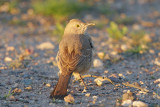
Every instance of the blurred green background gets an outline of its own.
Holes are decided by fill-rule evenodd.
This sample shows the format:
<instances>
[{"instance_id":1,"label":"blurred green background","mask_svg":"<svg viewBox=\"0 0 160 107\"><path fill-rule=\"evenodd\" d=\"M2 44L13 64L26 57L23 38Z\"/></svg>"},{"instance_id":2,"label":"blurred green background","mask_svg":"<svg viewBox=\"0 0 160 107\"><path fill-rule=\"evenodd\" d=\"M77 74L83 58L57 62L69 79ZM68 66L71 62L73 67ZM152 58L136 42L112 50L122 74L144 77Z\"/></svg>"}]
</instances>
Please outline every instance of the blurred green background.
<instances>
[{"instance_id":1,"label":"blurred green background","mask_svg":"<svg viewBox=\"0 0 160 107\"><path fill-rule=\"evenodd\" d=\"M147 5L156 13L154 14L159 14L159 12L153 9L152 4L151 6L153 0L146 0L142 1L132 0L119 1L115 0L33 0L10 0L6 1L0 1L0 10L1 14L5 13L9 14L9 18L2 19L2 23L6 22L11 25L18 26L28 26L31 28L33 28L40 25L43 26L50 35L56 37L59 42L62 37L65 26L68 21L73 18L77 18L86 21L90 21L96 24L95 28L102 31L106 33L104 36L106 36L106 43L114 45L110 47L119 53L127 52L136 53L142 53L150 48L150 44L152 40L151 35L155 35L152 33L147 31L148 27L149 28L155 27L153 21L157 20L155 18L143 20L143 16L144 10L138 10L138 9L143 9L143 5ZM131 10L133 9L127 10L130 6L136 9L135 11ZM24 31L21 31L22 35L25 31L25 28ZM50 29L54 26L54 30ZM138 6L142 6L141 8ZM126 2L126 6L125 3L123 3Z\"/></svg>"}]
</instances>

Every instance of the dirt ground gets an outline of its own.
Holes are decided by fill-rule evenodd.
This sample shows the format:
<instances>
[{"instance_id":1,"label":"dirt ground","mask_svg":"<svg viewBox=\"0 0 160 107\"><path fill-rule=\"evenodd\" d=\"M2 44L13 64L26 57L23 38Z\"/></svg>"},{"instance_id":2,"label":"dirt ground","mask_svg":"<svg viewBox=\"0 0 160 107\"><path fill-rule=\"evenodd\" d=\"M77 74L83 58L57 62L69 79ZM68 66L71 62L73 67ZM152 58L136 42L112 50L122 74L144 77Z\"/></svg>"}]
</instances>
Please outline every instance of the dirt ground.
<instances>
[{"instance_id":1,"label":"dirt ground","mask_svg":"<svg viewBox=\"0 0 160 107\"><path fill-rule=\"evenodd\" d=\"M142 101L147 105L151 107L160 107L160 79L160 56L160 45L155 46L151 45L149 50L142 54L119 54L114 57L122 57L121 60L114 63L108 62L105 60L100 60L104 66L96 67L92 66L92 67L88 73L89 74L111 78L110 79L114 82L115 86L107 81L103 81L102 86L98 86L94 81L95 78L92 77L84 78L88 88L86 93L82 93L83 89L83 85L80 85L78 81L74 82L72 77L69 86L69 93L74 97L75 101L72 105L62 100L54 100L49 98L49 95L58 80L58 69L55 58L58 50L58 42L56 36L52 36L48 33L47 26L40 25L36 25L37 21L41 19L39 16L33 20L26 20L27 26L21 25L15 25L10 23L10 20L16 17L17 18L22 17L19 15L14 15L7 13L1 12L0 15L0 107L38 107L71 106L79 107L80 106L84 107L87 106L91 107L94 106L110 107L117 106L121 106L122 101L124 101L122 96L130 90L133 93L134 101ZM117 15L111 17L107 16L111 18L111 20L119 16L123 13L133 18L135 21L134 23L144 28L147 33L152 34L152 43L158 43L160 40L159 33L160 35L160 0L142 0L138 2L138 0L124 0L123 2L116 0L112 3L110 8L115 10ZM99 59L97 55L98 52L103 52L109 55L114 51L108 48L109 44L105 42L108 38L107 33L105 29L99 29L95 27L88 30L91 36L95 47L94 59ZM82 20L89 20L91 23L93 18L99 20L101 16L97 16L93 14L84 13L84 17L79 18ZM141 20L146 21L150 21L156 25L151 27L141 25ZM51 43L47 50L46 48L39 48L40 44L47 42ZM14 94L10 95L9 91L12 91L15 90ZM54 31L54 24L49 29ZM19 58L20 62L15 62ZM127 81L131 85L127 86ZM107 29L107 25L103 27ZM133 26L127 25L131 28ZM32 21L32 24L28 23Z\"/></svg>"}]
</instances>

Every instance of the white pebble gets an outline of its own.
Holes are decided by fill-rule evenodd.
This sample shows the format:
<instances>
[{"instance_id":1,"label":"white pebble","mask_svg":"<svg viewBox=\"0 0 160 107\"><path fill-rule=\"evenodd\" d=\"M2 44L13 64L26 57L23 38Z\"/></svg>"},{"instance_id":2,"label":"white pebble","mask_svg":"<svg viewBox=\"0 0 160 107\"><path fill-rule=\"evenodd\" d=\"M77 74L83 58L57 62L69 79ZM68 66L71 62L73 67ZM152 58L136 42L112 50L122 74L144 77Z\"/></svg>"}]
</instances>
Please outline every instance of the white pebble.
<instances>
[{"instance_id":1,"label":"white pebble","mask_svg":"<svg viewBox=\"0 0 160 107\"><path fill-rule=\"evenodd\" d=\"M102 61L98 59L94 59L93 64L94 67L103 67L103 65Z\"/></svg>"},{"instance_id":2,"label":"white pebble","mask_svg":"<svg viewBox=\"0 0 160 107\"><path fill-rule=\"evenodd\" d=\"M137 107L148 107L148 104L145 103L141 101L134 101L132 105L132 106Z\"/></svg>"}]
</instances>

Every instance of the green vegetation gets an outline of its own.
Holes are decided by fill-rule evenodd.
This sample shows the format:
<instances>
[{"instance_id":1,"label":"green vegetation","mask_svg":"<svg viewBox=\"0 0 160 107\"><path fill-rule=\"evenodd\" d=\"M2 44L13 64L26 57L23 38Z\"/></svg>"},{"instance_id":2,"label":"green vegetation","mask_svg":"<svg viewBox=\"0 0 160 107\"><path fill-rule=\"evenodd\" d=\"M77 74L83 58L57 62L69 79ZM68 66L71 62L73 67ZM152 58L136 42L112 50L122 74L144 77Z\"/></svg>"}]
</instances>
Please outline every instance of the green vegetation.
<instances>
[{"instance_id":1,"label":"green vegetation","mask_svg":"<svg viewBox=\"0 0 160 107\"><path fill-rule=\"evenodd\" d=\"M4 97L5 99L14 94L15 93L11 92L11 87L9 91L7 94L6 93Z\"/></svg>"},{"instance_id":2,"label":"green vegetation","mask_svg":"<svg viewBox=\"0 0 160 107\"><path fill-rule=\"evenodd\" d=\"M126 26L124 26L121 28L119 28L117 24L114 22L112 22L111 21L110 26L111 27L107 28L107 32L109 33L109 37L116 40L120 40L121 39L126 35L128 30Z\"/></svg>"},{"instance_id":3,"label":"green vegetation","mask_svg":"<svg viewBox=\"0 0 160 107\"><path fill-rule=\"evenodd\" d=\"M63 24L57 23L56 22L56 27L54 31L53 29L53 35L55 35L59 37L58 40L61 40L62 38L62 37L65 27Z\"/></svg>"},{"instance_id":4,"label":"green vegetation","mask_svg":"<svg viewBox=\"0 0 160 107\"><path fill-rule=\"evenodd\" d=\"M9 10L13 10L12 9L17 7L19 2L19 0L11 0L9 3Z\"/></svg>"},{"instance_id":5,"label":"green vegetation","mask_svg":"<svg viewBox=\"0 0 160 107\"><path fill-rule=\"evenodd\" d=\"M148 43L152 41L151 40L149 36L144 32L146 31L140 30L136 31L134 31L130 33L129 38L130 36L130 42L131 50L130 48L127 52L137 53L145 51L147 48L148 50Z\"/></svg>"},{"instance_id":6,"label":"green vegetation","mask_svg":"<svg viewBox=\"0 0 160 107\"><path fill-rule=\"evenodd\" d=\"M73 16L71 15L77 14L85 10L89 9L90 6L88 4L79 2L75 0L47 0L43 1L38 0L38 1L33 2L33 7L36 13L38 13L44 15L52 16L54 17L56 21L58 21L68 18L69 16Z\"/></svg>"},{"instance_id":7,"label":"green vegetation","mask_svg":"<svg viewBox=\"0 0 160 107\"><path fill-rule=\"evenodd\" d=\"M109 27L106 29L108 33L109 38L110 38L113 43L110 44L116 43L114 44L114 48L119 48L115 50L119 50L120 47L122 51L123 52L138 53L142 53L148 49L149 48L148 45L151 41L151 40L150 36L145 33L145 31L141 30L129 31L127 27L127 26L122 25L120 26L114 22L111 22Z\"/></svg>"}]
</instances>

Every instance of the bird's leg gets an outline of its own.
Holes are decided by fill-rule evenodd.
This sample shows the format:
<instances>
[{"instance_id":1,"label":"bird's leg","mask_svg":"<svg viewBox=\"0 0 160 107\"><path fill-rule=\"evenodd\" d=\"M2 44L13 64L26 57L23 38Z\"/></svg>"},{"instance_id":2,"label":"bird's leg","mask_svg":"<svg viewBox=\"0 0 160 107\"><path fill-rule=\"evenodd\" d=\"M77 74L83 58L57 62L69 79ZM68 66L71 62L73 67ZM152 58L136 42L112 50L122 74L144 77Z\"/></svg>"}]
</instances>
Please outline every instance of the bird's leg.
<instances>
[{"instance_id":1,"label":"bird's leg","mask_svg":"<svg viewBox=\"0 0 160 107\"><path fill-rule=\"evenodd\" d=\"M84 86L84 90L88 89L87 88L86 85L81 76L82 75L79 75L81 80L82 81Z\"/></svg>"}]
</instances>

